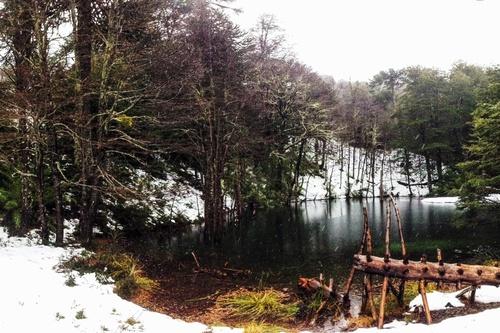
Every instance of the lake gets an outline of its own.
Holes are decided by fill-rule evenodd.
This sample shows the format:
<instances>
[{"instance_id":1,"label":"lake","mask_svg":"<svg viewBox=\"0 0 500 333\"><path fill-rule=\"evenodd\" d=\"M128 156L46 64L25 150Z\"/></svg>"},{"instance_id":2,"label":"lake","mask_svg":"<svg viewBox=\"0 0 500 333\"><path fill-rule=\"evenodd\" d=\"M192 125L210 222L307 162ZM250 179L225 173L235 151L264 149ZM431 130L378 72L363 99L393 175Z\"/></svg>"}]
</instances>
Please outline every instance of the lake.
<instances>
[{"instance_id":1,"label":"lake","mask_svg":"<svg viewBox=\"0 0 500 333\"><path fill-rule=\"evenodd\" d=\"M320 272L340 282L345 278L351 266L353 254L358 250L362 234L362 207L366 204L373 236L375 254L383 255L383 237L385 208L383 203L378 198L365 201L356 200L310 201L291 208L270 209L257 212L255 216L229 228L222 245L222 249L217 251L217 257L226 259L232 267L250 268L258 279L291 283L296 283L298 276L318 276ZM400 209L409 258L419 259L424 252L430 260L435 261L436 247L442 250L445 261L475 263L482 262L487 259L500 257L500 225L492 223L473 224L458 218L460 212L451 204L428 204L417 199L401 198L396 200ZM394 258L400 257L399 237L394 216L391 230L392 248L391 252ZM185 246L191 243L184 241Z\"/></svg>"}]
</instances>

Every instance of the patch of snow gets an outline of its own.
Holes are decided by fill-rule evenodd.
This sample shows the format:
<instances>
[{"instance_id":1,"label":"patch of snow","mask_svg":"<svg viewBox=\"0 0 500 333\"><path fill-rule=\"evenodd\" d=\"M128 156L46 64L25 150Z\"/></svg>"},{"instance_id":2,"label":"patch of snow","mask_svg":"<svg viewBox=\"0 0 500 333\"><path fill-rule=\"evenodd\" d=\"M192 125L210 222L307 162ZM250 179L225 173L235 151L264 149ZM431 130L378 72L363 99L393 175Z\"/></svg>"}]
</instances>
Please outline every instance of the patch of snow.
<instances>
[{"instance_id":1,"label":"patch of snow","mask_svg":"<svg viewBox=\"0 0 500 333\"><path fill-rule=\"evenodd\" d=\"M497 203L500 203L500 194L492 194L488 196L487 195L486 200Z\"/></svg>"},{"instance_id":2,"label":"patch of snow","mask_svg":"<svg viewBox=\"0 0 500 333\"><path fill-rule=\"evenodd\" d=\"M459 197L428 197L430 198L425 198L421 200L422 203L431 204L455 204L459 201Z\"/></svg>"},{"instance_id":3,"label":"patch of snow","mask_svg":"<svg viewBox=\"0 0 500 333\"><path fill-rule=\"evenodd\" d=\"M399 332L404 333L431 333L454 332L498 332L497 324L500 313L500 308L483 311L479 313L450 318L438 323L430 325L419 323L411 323L395 320L392 322L385 324L383 328L395 333ZM445 309L450 305L458 307L464 305L455 297L460 291L449 293L435 292L427 293L428 300L431 311ZM500 288L492 286L481 286L476 291L476 301L480 303L485 303L500 302ZM410 302L410 310L422 305L421 298L422 297L418 296ZM376 328L367 328L365 329L359 329L355 331L360 333L369 332L381 332ZM466 293L465 296L471 295Z\"/></svg>"},{"instance_id":4,"label":"patch of snow","mask_svg":"<svg viewBox=\"0 0 500 333\"><path fill-rule=\"evenodd\" d=\"M500 315L500 309L491 309L479 313L446 319L439 323L428 325L420 323L417 324L394 320L393 322L383 325L384 331L389 331L395 333L432 333L455 332L482 332L486 333L498 331L498 318ZM359 329L355 331L359 333L370 332L382 332L376 328L369 328L367 329Z\"/></svg>"},{"instance_id":5,"label":"patch of snow","mask_svg":"<svg viewBox=\"0 0 500 333\"><path fill-rule=\"evenodd\" d=\"M489 303L500 302L500 288L498 287L484 285L486 286L479 286L476 290L476 294L475 301L479 303ZM465 294L465 296L470 297L470 292L469 292Z\"/></svg>"},{"instance_id":6,"label":"patch of snow","mask_svg":"<svg viewBox=\"0 0 500 333\"><path fill-rule=\"evenodd\" d=\"M425 198L421 200L422 203L431 204L457 204L459 200L459 196L455 196L453 197L433 197ZM484 198L488 201L493 202L500 203L500 194L492 194Z\"/></svg>"},{"instance_id":7,"label":"patch of snow","mask_svg":"<svg viewBox=\"0 0 500 333\"><path fill-rule=\"evenodd\" d=\"M435 291L427 294L427 298L429 305L430 310L432 311L446 309L452 307L463 307L464 305L460 300L456 298L457 292L450 293L446 293ZM413 299L409 304L410 312L415 312L418 308L423 306L422 297L419 295Z\"/></svg>"}]
</instances>

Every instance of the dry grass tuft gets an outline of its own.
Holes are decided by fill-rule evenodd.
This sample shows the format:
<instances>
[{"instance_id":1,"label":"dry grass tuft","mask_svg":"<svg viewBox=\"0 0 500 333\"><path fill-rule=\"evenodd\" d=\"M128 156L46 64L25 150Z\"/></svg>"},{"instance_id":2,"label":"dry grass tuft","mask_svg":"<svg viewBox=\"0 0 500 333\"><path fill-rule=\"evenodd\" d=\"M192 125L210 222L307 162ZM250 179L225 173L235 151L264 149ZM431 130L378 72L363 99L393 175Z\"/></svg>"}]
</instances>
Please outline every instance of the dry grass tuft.
<instances>
[{"instance_id":1,"label":"dry grass tuft","mask_svg":"<svg viewBox=\"0 0 500 333\"><path fill-rule=\"evenodd\" d=\"M288 295L273 289L267 289L259 291L250 291L243 288L232 293L222 296L217 299L217 305L230 317L250 322L289 321L295 317L299 310L299 305L295 302L290 302Z\"/></svg>"},{"instance_id":2,"label":"dry grass tuft","mask_svg":"<svg viewBox=\"0 0 500 333\"><path fill-rule=\"evenodd\" d=\"M368 328L374 325L375 324L375 320L370 316L364 315L359 315L361 316L351 318L349 319L348 328L350 330L354 330L360 328Z\"/></svg>"},{"instance_id":3,"label":"dry grass tuft","mask_svg":"<svg viewBox=\"0 0 500 333\"><path fill-rule=\"evenodd\" d=\"M95 273L99 280L103 283L109 283L111 278L115 283L115 291L118 295L128 298L133 296L140 290L145 290L150 291L155 289L159 285L155 281L145 276L140 264L138 260L129 254L109 252L104 251L96 253L84 253L81 255L72 257L62 264L63 269L79 271L81 274L88 273Z\"/></svg>"}]
</instances>

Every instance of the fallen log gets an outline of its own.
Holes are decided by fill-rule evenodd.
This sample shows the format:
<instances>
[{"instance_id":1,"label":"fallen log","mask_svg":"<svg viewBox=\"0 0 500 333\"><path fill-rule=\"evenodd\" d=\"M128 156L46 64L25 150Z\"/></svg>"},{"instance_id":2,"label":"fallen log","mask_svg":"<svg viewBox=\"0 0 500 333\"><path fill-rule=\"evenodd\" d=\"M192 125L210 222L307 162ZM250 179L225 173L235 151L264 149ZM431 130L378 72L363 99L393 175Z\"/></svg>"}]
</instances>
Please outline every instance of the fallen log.
<instances>
[{"instance_id":1,"label":"fallen log","mask_svg":"<svg viewBox=\"0 0 500 333\"><path fill-rule=\"evenodd\" d=\"M397 183L403 186L407 186L405 187L412 186L427 186L428 184L428 182L415 183L411 183L409 184L402 181L397 181ZM437 181L435 180L431 181L431 183L433 184Z\"/></svg>"},{"instance_id":2,"label":"fallen log","mask_svg":"<svg viewBox=\"0 0 500 333\"><path fill-rule=\"evenodd\" d=\"M322 290L324 298L325 297L333 297L337 294L336 293L333 283L333 279L330 279L329 285L328 286L319 281L314 278L309 278L299 277L298 282L298 287L308 292L315 292L319 290Z\"/></svg>"},{"instance_id":3,"label":"fallen log","mask_svg":"<svg viewBox=\"0 0 500 333\"><path fill-rule=\"evenodd\" d=\"M381 257L371 256L368 261L366 255L355 254L354 257L354 266L356 270L371 274L399 278L407 280L424 280L449 283L468 283L474 285L489 285L500 286L500 268L488 266L476 265L452 264L429 262L390 259Z\"/></svg>"}]
</instances>

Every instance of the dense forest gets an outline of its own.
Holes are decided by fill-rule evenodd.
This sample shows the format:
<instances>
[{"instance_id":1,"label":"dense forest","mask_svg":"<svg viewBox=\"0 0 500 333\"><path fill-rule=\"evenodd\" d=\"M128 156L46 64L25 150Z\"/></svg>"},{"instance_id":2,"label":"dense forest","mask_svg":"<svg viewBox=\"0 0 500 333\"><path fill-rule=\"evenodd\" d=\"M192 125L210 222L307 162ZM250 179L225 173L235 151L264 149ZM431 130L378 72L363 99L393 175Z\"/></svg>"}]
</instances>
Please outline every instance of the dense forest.
<instances>
[{"instance_id":1,"label":"dense forest","mask_svg":"<svg viewBox=\"0 0 500 333\"><path fill-rule=\"evenodd\" d=\"M206 243L218 242L228 221L236 222L258 207L285 206L302 200L307 177L328 178L331 159L339 162L345 197L383 196L393 190L380 181L384 163L406 178L401 182L413 196L417 186L424 187L429 195L461 195L463 208L470 211L499 206L489 196L500 192L500 68L456 63L448 72L432 68L414 67L382 71L367 82L346 82L319 75L298 60L288 47L279 27L271 16L263 16L251 31L244 31L231 21L231 3L226 1L140 0L3 0L0 8L1 68L0 85L0 202L4 224L18 235L38 226L46 243L52 230L56 235L56 245L63 245L64 220L78 219L80 242L90 244L96 227L105 232L117 225L131 229L186 222L182 214L160 213L156 209L179 197L185 189L201 193L200 215ZM361 180L361 189L351 192L351 185Z\"/></svg>"}]
</instances>

